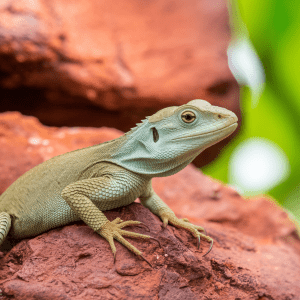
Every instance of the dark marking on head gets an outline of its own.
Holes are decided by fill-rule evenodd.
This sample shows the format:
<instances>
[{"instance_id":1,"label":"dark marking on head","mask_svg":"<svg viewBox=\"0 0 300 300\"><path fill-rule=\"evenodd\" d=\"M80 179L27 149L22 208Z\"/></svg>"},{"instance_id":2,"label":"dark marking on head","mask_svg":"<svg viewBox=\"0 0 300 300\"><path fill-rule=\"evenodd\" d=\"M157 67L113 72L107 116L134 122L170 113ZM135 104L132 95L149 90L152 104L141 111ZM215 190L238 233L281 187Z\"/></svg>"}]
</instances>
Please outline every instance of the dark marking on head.
<instances>
[{"instance_id":1,"label":"dark marking on head","mask_svg":"<svg viewBox=\"0 0 300 300\"><path fill-rule=\"evenodd\" d=\"M159 139L159 135L157 129L154 127L151 128L153 135L153 141L156 143Z\"/></svg>"}]
</instances>

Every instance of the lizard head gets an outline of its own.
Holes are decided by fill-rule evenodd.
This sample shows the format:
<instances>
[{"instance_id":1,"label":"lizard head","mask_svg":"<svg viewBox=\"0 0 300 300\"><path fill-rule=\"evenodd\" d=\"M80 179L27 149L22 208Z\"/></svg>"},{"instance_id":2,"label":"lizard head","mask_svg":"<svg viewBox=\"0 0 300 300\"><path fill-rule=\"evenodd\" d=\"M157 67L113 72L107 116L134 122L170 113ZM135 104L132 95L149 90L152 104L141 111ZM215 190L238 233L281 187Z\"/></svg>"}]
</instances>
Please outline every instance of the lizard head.
<instances>
[{"instance_id":1,"label":"lizard head","mask_svg":"<svg viewBox=\"0 0 300 300\"><path fill-rule=\"evenodd\" d=\"M232 112L224 108L211 105L209 102L197 99L191 101L186 104L179 107L169 107L161 110L148 118L153 134L153 140L158 142L160 135L162 138L162 143L171 143L175 145L185 144L190 149L201 149L202 151L206 148L216 143L230 135L237 127L237 116Z\"/></svg>"},{"instance_id":2,"label":"lizard head","mask_svg":"<svg viewBox=\"0 0 300 300\"><path fill-rule=\"evenodd\" d=\"M119 152L118 159L118 163L131 170L138 173L153 175L153 177L166 176L173 174L181 170L205 149L230 135L237 127L237 116L232 112L224 108L214 106L206 101L197 99L193 100L182 106L175 106L164 108L148 118L127 134L128 138Z\"/></svg>"}]
</instances>

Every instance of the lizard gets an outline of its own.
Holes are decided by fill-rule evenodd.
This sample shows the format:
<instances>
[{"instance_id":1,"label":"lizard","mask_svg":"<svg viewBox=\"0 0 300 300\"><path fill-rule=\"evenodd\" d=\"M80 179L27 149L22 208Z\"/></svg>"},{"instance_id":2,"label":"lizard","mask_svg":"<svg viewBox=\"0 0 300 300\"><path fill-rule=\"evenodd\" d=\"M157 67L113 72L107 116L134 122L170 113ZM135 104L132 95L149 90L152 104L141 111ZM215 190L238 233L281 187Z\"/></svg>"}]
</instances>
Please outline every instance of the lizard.
<instances>
[{"instance_id":1,"label":"lizard","mask_svg":"<svg viewBox=\"0 0 300 300\"><path fill-rule=\"evenodd\" d=\"M214 106L205 100L195 99L183 105L167 107L148 117L128 132L116 139L56 156L36 166L21 176L12 184L8 187L0 197L0 246L8 234L11 238L20 239L38 235L53 228L65 225L71 222L82 220L97 233L108 241L115 260L116 254L115 239L134 253L147 261L140 250L127 241L123 236L146 239L152 238L151 236L128 231L122 228L131 225L142 226L141 222L132 220L124 221L118 218L110 222L102 212L104 211L128 205L139 198L141 203L153 213L161 218L164 228L169 224L186 229L197 238L197 246L199 250L201 237L211 243L210 248L206 254L212 249L213 239L207 235L203 227L191 223L186 219L178 219L174 213L153 190L151 181L153 177L161 177L173 175L185 167L205 149L230 135L237 127L237 116L231 111L221 107Z\"/></svg>"}]
</instances>

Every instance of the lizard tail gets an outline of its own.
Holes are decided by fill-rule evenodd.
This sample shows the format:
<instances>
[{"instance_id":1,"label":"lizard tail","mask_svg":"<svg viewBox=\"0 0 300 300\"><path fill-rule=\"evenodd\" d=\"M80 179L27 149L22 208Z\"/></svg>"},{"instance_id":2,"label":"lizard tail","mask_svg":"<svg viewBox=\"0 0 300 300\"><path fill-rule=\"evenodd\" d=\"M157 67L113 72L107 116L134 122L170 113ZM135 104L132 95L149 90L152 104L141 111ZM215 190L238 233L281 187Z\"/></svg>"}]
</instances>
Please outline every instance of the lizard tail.
<instances>
[{"instance_id":1,"label":"lizard tail","mask_svg":"<svg viewBox=\"0 0 300 300\"><path fill-rule=\"evenodd\" d=\"M10 229L11 225L11 218L9 214L5 212L1 212L0 215L0 245L2 244L6 237Z\"/></svg>"}]
</instances>

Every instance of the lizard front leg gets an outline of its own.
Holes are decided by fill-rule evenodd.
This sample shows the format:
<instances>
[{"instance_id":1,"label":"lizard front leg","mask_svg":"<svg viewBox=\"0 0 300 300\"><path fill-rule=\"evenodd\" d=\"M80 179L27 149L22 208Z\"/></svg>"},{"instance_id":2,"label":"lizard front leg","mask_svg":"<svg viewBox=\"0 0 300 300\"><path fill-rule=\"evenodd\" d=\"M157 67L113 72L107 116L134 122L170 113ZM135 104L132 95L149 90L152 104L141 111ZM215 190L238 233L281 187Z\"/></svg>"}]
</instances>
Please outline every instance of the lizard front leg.
<instances>
[{"instance_id":1,"label":"lizard front leg","mask_svg":"<svg viewBox=\"0 0 300 300\"><path fill-rule=\"evenodd\" d=\"M140 256L149 263L142 255L141 252L122 237L126 236L147 239L151 238L150 236L123 230L122 228L131 225L137 225L142 223L138 221L127 221L123 222L119 217L110 222L106 217L101 210L106 210L122 206L124 201L130 201L131 196L135 199L130 190L126 192L126 188L117 179L110 176L104 176L100 177L88 179L75 182L65 187L61 194L61 195L71 208L78 216L82 220L90 227L108 241L115 259L116 252L116 248L114 244L114 239L116 239L131 251Z\"/></svg>"},{"instance_id":2,"label":"lizard front leg","mask_svg":"<svg viewBox=\"0 0 300 300\"><path fill-rule=\"evenodd\" d=\"M207 240L211 244L209 249L203 256L207 255L211 250L213 245L213 239L205 234L198 231L205 231L203 227L195 225L189 222L186 218L182 219L178 219L175 214L160 198L154 191L152 187L151 180L147 187L142 196L140 196L140 200L143 205L151 210L155 214L159 216L162 220L165 227L170 223L177 227L181 227L191 232L197 239L197 246L199 250L200 244L200 239L201 237Z\"/></svg>"}]
</instances>

